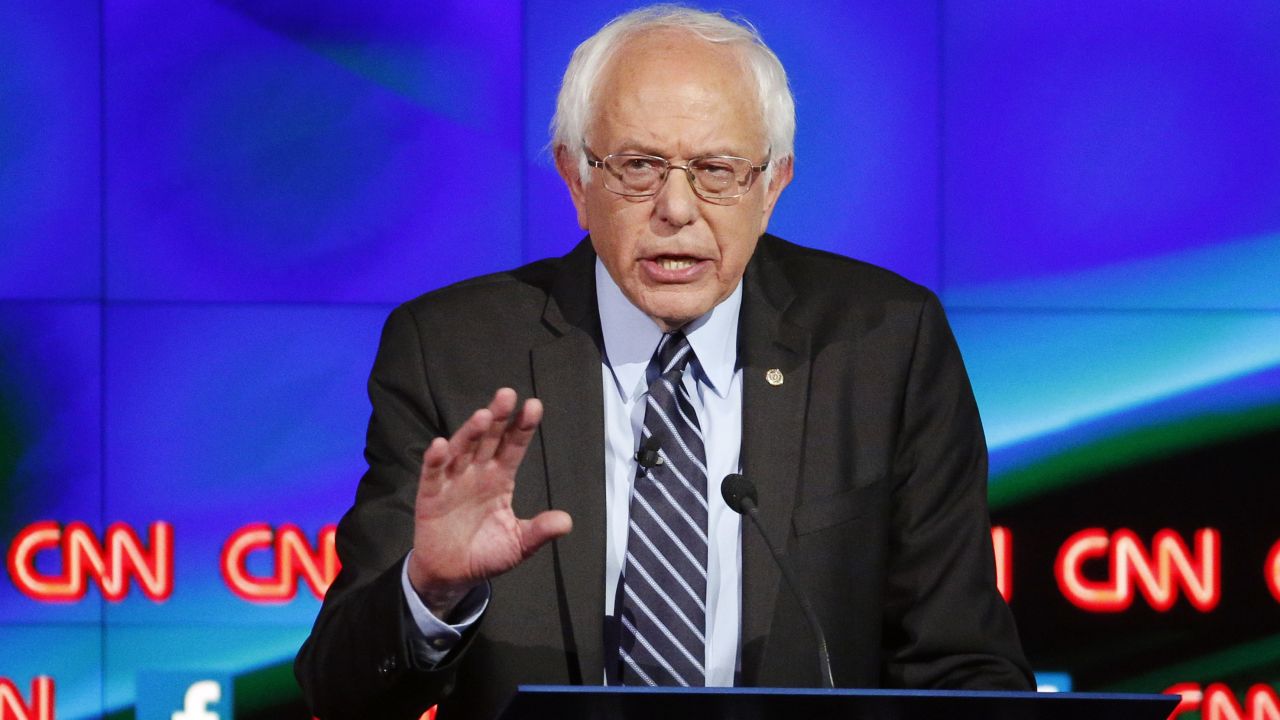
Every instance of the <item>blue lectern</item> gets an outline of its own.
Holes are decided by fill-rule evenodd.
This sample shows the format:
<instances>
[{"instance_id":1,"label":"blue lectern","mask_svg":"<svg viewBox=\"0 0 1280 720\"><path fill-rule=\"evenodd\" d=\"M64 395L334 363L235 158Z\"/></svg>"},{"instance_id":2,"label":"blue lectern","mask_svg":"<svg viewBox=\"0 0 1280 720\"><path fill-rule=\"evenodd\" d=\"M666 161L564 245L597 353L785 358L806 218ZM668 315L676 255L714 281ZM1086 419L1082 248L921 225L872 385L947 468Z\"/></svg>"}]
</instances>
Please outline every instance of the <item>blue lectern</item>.
<instances>
[{"instance_id":1,"label":"blue lectern","mask_svg":"<svg viewBox=\"0 0 1280 720\"><path fill-rule=\"evenodd\" d=\"M1145 694L998 692L964 691L746 688L687 688L549 686L520 686L499 720L955 720L1165 720L1179 702L1177 696Z\"/></svg>"}]
</instances>

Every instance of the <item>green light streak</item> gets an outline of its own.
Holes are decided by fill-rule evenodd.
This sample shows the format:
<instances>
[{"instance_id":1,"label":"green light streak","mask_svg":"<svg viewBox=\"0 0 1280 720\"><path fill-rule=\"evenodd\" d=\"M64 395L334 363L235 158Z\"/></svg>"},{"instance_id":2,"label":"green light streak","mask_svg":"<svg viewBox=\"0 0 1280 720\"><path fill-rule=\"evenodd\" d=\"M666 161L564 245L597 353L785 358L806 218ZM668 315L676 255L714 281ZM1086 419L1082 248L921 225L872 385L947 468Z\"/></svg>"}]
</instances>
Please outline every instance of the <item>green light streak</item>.
<instances>
[{"instance_id":1,"label":"green light streak","mask_svg":"<svg viewBox=\"0 0 1280 720\"><path fill-rule=\"evenodd\" d=\"M244 674L236 675L234 679L234 701L237 716L261 713L287 702L301 702L301 691L297 684L293 672L293 664L291 660L256 669Z\"/></svg>"},{"instance_id":2,"label":"green light streak","mask_svg":"<svg viewBox=\"0 0 1280 720\"><path fill-rule=\"evenodd\" d=\"M1260 681L1265 671L1280 676L1280 635L1273 635L1180 663L1155 670L1142 675L1106 685L1098 690L1105 692L1158 692L1178 682L1199 682L1203 684L1228 681L1234 678L1247 677L1252 679L1249 684Z\"/></svg>"},{"instance_id":3,"label":"green light streak","mask_svg":"<svg viewBox=\"0 0 1280 720\"><path fill-rule=\"evenodd\" d=\"M1005 507L1104 473L1135 465L1148 460L1280 427L1280 403L1231 414L1210 414L1163 425L1145 427L1064 452L1028 466L993 477L989 487L989 504L994 509Z\"/></svg>"},{"instance_id":4,"label":"green light streak","mask_svg":"<svg viewBox=\"0 0 1280 720\"><path fill-rule=\"evenodd\" d=\"M0 387L0 530L7 534L12 528L16 514L15 499L20 497L19 488L15 487L15 473L24 448L28 441L11 393L6 392L4 387ZM6 379L0 374L0 380Z\"/></svg>"}]
</instances>

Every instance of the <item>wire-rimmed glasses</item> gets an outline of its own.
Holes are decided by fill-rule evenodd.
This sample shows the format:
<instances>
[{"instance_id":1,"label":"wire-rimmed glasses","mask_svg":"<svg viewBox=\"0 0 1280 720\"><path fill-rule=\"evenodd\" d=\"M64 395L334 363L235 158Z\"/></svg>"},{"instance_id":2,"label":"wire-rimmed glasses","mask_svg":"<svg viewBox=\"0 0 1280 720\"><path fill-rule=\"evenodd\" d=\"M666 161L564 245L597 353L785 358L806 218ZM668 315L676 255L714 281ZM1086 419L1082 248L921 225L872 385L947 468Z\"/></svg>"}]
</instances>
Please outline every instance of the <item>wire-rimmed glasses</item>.
<instances>
[{"instance_id":1,"label":"wire-rimmed glasses","mask_svg":"<svg viewBox=\"0 0 1280 720\"><path fill-rule=\"evenodd\" d=\"M616 153L599 158L584 146L588 164L603 171L605 189L627 197L648 197L657 194L672 169L684 171L695 193L701 198L712 201L731 200L741 197L749 191L757 174L766 170L770 160L755 166L750 159L734 156L716 155L691 158L685 165L676 165L659 156L635 153Z\"/></svg>"}]
</instances>

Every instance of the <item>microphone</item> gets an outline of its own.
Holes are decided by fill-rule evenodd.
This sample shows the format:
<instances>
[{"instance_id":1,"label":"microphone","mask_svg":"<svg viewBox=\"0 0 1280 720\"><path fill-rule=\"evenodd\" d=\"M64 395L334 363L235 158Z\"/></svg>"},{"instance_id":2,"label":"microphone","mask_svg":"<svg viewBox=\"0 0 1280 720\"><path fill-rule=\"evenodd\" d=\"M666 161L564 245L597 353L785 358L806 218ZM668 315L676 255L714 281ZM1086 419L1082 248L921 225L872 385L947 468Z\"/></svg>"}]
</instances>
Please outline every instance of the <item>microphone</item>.
<instances>
[{"instance_id":1,"label":"microphone","mask_svg":"<svg viewBox=\"0 0 1280 720\"><path fill-rule=\"evenodd\" d=\"M729 508L738 513L750 518L757 528L780 569L782 574L798 601L817 643L818 649L819 673L824 688L833 689L834 685L826 640L815 611L794 576L788 563L767 534L758 516L757 505L758 495L755 485L740 474L728 474L723 480L721 487L722 495Z\"/></svg>"},{"instance_id":2,"label":"microphone","mask_svg":"<svg viewBox=\"0 0 1280 720\"><path fill-rule=\"evenodd\" d=\"M643 441L639 450L635 453L634 458L640 466L646 469L650 469L664 463L659 451L661 444L659 439L651 435Z\"/></svg>"}]
</instances>

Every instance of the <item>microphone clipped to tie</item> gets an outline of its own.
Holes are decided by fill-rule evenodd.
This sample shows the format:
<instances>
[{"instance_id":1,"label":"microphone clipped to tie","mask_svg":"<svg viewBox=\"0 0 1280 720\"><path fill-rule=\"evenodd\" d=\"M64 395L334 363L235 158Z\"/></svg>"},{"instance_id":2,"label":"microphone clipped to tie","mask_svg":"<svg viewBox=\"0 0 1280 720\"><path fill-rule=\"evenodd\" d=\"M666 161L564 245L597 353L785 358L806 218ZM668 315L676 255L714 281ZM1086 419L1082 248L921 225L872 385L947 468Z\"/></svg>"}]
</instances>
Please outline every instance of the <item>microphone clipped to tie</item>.
<instances>
[{"instance_id":1,"label":"microphone clipped to tie","mask_svg":"<svg viewBox=\"0 0 1280 720\"><path fill-rule=\"evenodd\" d=\"M795 595L817 643L820 678L824 688L831 689L834 685L826 639L814 609L795 578L788 563L767 534L759 518L757 509L758 493L753 483L740 474L728 474L723 480L721 487L722 496L729 508L738 513L749 517L755 525L779 567L786 582Z\"/></svg>"},{"instance_id":2,"label":"microphone clipped to tie","mask_svg":"<svg viewBox=\"0 0 1280 720\"><path fill-rule=\"evenodd\" d=\"M650 435L642 442L639 450L635 453L634 458L640 466L646 469L650 469L663 464L663 460L660 453L660 442L658 438Z\"/></svg>"}]
</instances>

